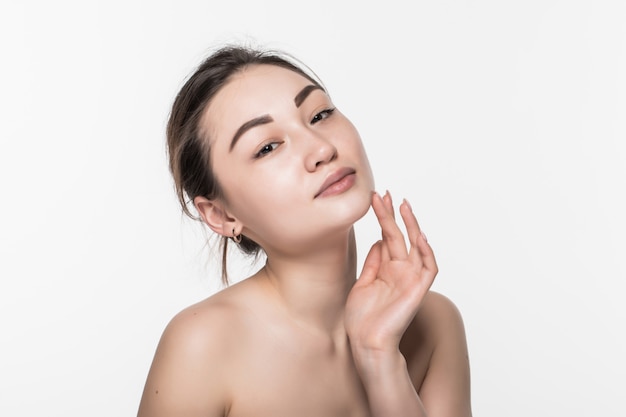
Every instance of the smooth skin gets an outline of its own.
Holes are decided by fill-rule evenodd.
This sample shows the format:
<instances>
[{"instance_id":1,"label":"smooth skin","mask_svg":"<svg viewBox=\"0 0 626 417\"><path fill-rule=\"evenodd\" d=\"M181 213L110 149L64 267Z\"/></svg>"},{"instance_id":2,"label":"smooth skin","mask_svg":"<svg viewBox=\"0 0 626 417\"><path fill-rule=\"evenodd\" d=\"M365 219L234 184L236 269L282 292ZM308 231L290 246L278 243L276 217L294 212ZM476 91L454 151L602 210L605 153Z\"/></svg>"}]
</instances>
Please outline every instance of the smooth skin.
<instances>
[{"instance_id":1,"label":"smooth skin","mask_svg":"<svg viewBox=\"0 0 626 417\"><path fill-rule=\"evenodd\" d=\"M396 416L471 417L469 364L462 318L450 300L429 289L437 273L436 259L407 201L398 206L407 239L396 221L391 196L372 193L373 178L358 134L346 117L333 107L326 93L317 89L297 107L292 99L311 82L286 69L263 65L246 69L219 92L204 115L211 142L213 169L226 193L225 199L218 201L197 197L194 202L205 223L217 233L227 236L242 233L260 243L267 255L267 263L258 273L182 311L169 323L158 346L140 405L138 417L287 416ZM357 280L355 240L352 224L372 208L381 227L382 239L372 246ZM316 197L321 184L332 173L347 166L356 172L354 182L348 189L325 197ZM231 148L233 134L244 122L263 115L269 115L273 121L250 130Z\"/></svg>"}]
</instances>

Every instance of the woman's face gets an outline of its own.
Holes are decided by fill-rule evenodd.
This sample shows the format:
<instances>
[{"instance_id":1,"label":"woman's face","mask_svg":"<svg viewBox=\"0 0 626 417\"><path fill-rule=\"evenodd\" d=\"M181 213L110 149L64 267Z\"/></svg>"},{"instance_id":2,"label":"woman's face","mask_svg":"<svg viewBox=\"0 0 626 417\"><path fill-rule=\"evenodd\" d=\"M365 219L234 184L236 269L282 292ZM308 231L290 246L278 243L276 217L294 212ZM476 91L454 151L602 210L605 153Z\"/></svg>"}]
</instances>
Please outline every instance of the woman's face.
<instances>
[{"instance_id":1,"label":"woman's face","mask_svg":"<svg viewBox=\"0 0 626 417\"><path fill-rule=\"evenodd\" d=\"M347 230L368 211L374 186L371 169L358 132L348 119L336 109L325 92L304 77L290 70L270 65L254 65L238 74L218 92L205 113L201 125L210 140L212 168L225 196L222 203L230 217L235 219L242 233L259 243L264 249L288 251L298 250Z\"/></svg>"}]
</instances>

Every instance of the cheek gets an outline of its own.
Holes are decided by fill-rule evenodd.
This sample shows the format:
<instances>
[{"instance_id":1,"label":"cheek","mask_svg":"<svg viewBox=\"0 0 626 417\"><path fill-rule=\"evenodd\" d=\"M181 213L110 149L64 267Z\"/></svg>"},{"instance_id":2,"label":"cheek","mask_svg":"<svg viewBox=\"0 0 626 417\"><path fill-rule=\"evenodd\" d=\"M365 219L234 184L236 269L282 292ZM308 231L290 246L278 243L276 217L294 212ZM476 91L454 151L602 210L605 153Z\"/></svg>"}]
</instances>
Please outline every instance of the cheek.
<instances>
[{"instance_id":1,"label":"cheek","mask_svg":"<svg viewBox=\"0 0 626 417\"><path fill-rule=\"evenodd\" d=\"M257 170L238 177L234 177L225 184L225 194L234 215L245 224L253 228L257 225L262 225L266 223L273 223L290 214L287 208L297 206L298 202L302 197L301 193L302 187L300 187L296 178L285 171L269 170Z\"/></svg>"},{"instance_id":2,"label":"cheek","mask_svg":"<svg viewBox=\"0 0 626 417\"><path fill-rule=\"evenodd\" d=\"M340 138L350 139L346 141L352 149L356 152L364 155L365 157L365 152L361 138L359 133L355 126L346 118L344 116L343 122L341 125Z\"/></svg>"},{"instance_id":3,"label":"cheek","mask_svg":"<svg viewBox=\"0 0 626 417\"><path fill-rule=\"evenodd\" d=\"M356 128L346 119L347 123L343 135L344 138L350 138L350 140L345 143L346 147L345 152L349 153L358 160L359 164L364 175L371 184L373 190L374 185L372 172L368 157L362 141Z\"/></svg>"}]
</instances>

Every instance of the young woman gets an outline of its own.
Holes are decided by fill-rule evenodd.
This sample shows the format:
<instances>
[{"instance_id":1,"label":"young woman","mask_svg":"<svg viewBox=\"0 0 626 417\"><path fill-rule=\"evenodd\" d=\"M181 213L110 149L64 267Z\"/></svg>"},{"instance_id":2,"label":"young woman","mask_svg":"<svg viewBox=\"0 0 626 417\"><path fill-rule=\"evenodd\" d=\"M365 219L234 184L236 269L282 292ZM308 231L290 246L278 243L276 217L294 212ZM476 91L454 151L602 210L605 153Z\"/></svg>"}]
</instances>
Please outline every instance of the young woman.
<instances>
[{"instance_id":1,"label":"young woman","mask_svg":"<svg viewBox=\"0 0 626 417\"><path fill-rule=\"evenodd\" d=\"M471 416L469 367L463 324L456 307L445 297L428 290L437 272L435 257L406 200L398 208L407 237L398 226L390 193L375 194L373 176L358 133L348 119L335 107L326 91L313 76L281 55L238 47L226 47L211 55L188 80L175 100L167 129L171 168L184 211L191 214L186 202L192 202L199 217L213 232L233 241L246 253L265 252L266 264L256 274L179 313L166 328L155 355L139 409L139 417L355 416ZM358 278L353 224L372 207L382 230L382 239L371 247Z\"/></svg>"}]
</instances>

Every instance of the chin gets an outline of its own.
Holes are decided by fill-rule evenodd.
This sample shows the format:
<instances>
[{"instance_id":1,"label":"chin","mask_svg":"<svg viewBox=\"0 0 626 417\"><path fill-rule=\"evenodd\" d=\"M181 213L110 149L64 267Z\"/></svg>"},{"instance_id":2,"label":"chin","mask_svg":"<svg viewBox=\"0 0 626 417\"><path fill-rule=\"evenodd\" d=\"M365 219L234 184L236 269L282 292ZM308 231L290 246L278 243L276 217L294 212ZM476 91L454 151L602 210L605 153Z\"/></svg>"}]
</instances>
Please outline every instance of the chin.
<instances>
[{"instance_id":1,"label":"chin","mask_svg":"<svg viewBox=\"0 0 626 417\"><path fill-rule=\"evenodd\" d=\"M355 220L355 222L359 220L365 216L369 210L371 206L372 196L372 191L369 191L367 194L362 197L362 202L357 208L361 210L358 210L357 215L358 216Z\"/></svg>"},{"instance_id":2,"label":"chin","mask_svg":"<svg viewBox=\"0 0 626 417\"><path fill-rule=\"evenodd\" d=\"M340 205L336 208L336 214L335 218L347 226L351 226L366 215L371 205L371 200L372 196L370 191L365 192L360 191L355 193L349 198L345 198Z\"/></svg>"}]
</instances>

